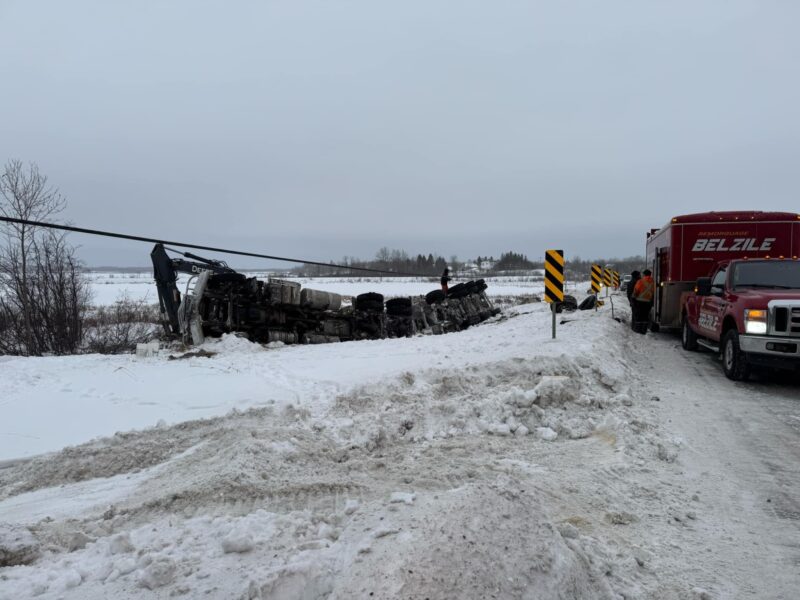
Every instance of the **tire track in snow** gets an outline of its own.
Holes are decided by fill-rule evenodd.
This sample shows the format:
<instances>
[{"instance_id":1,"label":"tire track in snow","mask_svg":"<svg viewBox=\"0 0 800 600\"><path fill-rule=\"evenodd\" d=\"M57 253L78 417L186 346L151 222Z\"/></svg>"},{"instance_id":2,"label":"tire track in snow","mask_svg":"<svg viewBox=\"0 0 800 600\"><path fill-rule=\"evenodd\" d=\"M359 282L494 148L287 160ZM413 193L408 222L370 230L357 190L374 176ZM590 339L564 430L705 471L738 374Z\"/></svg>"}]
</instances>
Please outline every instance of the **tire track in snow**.
<instances>
[{"instance_id":1,"label":"tire track in snow","mask_svg":"<svg viewBox=\"0 0 800 600\"><path fill-rule=\"evenodd\" d=\"M800 559L800 475L800 433L785 420L786 405L797 405L800 391L797 386L773 385L760 380L752 383L733 382L725 378L717 358L709 352L688 353L684 351L671 335L647 335L638 345L652 354L655 374L666 382L652 385L652 390L667 400L658 404L659 411L670 422L667 426L687 440L685 452L681 454L687 473L682 478L699 491L707 523L702 529L717 556L709 562L718 564L718 578L736 583L732 595L748 592L758 597L790 597L800 586L797 568ZM772 587L759 587L759 582L772 580ZM760 560L767 552L771 560Z\"/></svg>"}]
</instances>

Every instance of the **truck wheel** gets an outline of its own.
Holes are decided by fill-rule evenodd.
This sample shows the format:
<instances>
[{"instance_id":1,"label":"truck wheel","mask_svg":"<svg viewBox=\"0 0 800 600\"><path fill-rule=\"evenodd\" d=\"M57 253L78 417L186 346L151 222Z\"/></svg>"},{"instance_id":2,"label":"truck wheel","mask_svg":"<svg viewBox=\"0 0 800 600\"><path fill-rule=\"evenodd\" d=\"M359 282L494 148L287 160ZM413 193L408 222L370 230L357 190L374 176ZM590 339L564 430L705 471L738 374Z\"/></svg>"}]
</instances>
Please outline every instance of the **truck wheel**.
<instances>
[{"instance_id":1,"label":"truck wheel","mask_svg":"<svg viewBox=\"0 0 800 600\"><path fill-rule=\"evenodd\" d=\"M442 290L438 289L430 292L425 296L426 301L429 305L443 302L446 298L446 293Z\"/></svg>"},{"instance_id":2,"label":"truck wheel","mask_svg":"<svg viewBox=\"0 0 800 600\"><path fill-rule=\"evenodd\" d=\"M722 355L723 367L725 374L729 379L737 381L746 380L749 376L749 366L746 361L745 355L740 348L738 332L733 328L727 332L723 338L722 349Z\"/></svg>"},{"instance_id":3,"label":"truck wheel","mask_svg":"<svg viewBox=\"0 0 800 600\"><path fill-rule=\"evenodd\" d=\"M688 351L694 351L698 349L697 335L691 328L685 315L682 321L682 348Z\"/></svg>"}]
</instances>

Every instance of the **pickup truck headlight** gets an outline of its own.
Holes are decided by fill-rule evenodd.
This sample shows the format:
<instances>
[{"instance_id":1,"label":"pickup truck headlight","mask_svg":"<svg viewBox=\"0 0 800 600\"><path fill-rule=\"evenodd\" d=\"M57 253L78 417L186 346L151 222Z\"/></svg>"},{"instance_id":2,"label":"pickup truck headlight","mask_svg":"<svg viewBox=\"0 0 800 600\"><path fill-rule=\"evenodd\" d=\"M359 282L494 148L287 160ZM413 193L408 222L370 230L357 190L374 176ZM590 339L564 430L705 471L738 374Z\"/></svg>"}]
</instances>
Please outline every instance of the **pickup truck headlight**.
<instances>
[{"instance_id":1,"label":"pickup truck headlight","mask_svg":"<svg viewBox=\"0 0 800 600\"><path fill-rule=\"evenodd\" d=\"M744 315L745 329L745 333L750 334L767 334L767 310L761 309L746 309Z\"/></svg>"}]
</instances>

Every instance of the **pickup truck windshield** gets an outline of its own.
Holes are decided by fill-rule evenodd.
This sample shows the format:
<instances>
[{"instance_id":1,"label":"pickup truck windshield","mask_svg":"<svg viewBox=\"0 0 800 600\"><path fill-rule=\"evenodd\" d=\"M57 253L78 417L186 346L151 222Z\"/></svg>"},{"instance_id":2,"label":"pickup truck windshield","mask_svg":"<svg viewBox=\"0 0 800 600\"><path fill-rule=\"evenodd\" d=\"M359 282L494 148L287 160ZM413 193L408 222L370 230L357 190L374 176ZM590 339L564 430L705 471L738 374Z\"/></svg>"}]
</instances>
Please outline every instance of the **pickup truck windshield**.
<instances>
[{"instance_id":1,"label":"pickup truck windshield","mask_svg":"<svg viewBox=\"0 0 800 600\"><path fill-rule=\"evenodd\" d=\"M739 263L735 265L732 282L734 289L746 288L750 287L757 288L800 289L800 261L793 261L776 260L772 261L758 261Z\"/></svg>"}]
</instances>

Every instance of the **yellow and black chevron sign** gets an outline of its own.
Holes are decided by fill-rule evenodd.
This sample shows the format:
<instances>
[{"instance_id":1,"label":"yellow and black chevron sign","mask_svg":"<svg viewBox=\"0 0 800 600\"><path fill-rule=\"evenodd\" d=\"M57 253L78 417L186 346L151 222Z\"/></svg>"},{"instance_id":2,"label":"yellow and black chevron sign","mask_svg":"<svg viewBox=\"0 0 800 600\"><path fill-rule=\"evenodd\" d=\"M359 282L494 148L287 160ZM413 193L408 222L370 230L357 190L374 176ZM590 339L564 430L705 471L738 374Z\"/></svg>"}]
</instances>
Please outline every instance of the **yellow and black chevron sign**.
<instances>
[{"instance_id":1,"label":"yellow and black chevron sign","mask_svg":"<svg viewBox=\"0 0 800 600\"><path fill-rule=\"evenodd\" d=\"M620 274L616 271L612 271L612 283L614 288L617 289L620 287Z\"/></svg>"},{"instance_id":2,"label":"yellow and black chevron sign","mask_svg":"<svg viewBox=\"0 0 800 600\"><path fill-rule=\"evenodd\" d=\"M603 272L603 282L606 287L611 287L612 283L612 273L610 269L604 267Z\"/></svg>"},{"instance_id":3,"label":"yellow and black chevron sign","mask_svg":"<svg viewBox=\"0 0 800 600\"><path fill-rule=\"evenodd\" d=\"M591 268L591 287L592 293L597 294L601 290L602 269L599 265L593 264Z\"/></svg>"},{"instance_id":4,"label":"yellow and black chevron sign","mask_svg":"<svg viewBox=\"0 0 800 600\"><path fill-rule=\"evenodd\" d=\"M563 250L547 250L545 258L545 302L562 302L564 297L564 261Z\"/></svg>"}]
</instances>

